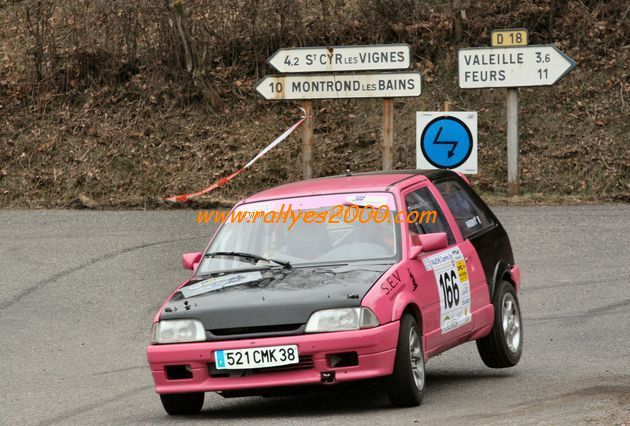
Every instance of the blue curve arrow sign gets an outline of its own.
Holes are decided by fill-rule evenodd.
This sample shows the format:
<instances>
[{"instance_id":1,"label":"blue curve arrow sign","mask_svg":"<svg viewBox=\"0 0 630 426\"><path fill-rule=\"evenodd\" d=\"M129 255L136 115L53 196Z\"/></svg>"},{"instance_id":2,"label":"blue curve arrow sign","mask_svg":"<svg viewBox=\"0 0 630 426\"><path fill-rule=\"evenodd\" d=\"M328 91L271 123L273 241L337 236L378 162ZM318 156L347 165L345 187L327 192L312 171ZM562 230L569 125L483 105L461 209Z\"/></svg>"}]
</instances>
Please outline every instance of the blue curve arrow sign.
<instances>
[{"instance_id":1,"label":"blue curve arrow sign","mask_svg":"<svg viewBox=\"0 0 630 426\"><path fill-rule=\"evenodd\" d=\"M473 139L471 131L464 122L457 118L449 116L445 116L436 118L429 122L422 132L420 140L420 145L423 155L428 162L435 167L450 169L456 168L464 163L470 157L473 147Z\"/></svg>"}]
</instances>

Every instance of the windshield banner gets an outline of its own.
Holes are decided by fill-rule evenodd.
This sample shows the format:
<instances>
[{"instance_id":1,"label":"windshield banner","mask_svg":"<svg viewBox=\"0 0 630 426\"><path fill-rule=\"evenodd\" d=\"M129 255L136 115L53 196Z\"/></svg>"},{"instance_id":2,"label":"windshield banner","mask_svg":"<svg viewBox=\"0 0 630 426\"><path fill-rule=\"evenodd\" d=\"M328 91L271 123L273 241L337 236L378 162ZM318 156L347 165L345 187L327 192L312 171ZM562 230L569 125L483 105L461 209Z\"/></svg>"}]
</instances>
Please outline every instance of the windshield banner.
<instances>
[{"instance_id":1,"label":"windshield banner","mask_svg":"<svg viewBox=\"0 0 630 426\"><path fill-rule=\"evenodd\" d=\"M262 279L262 274L258 271L253 271L253 272L234 274L220 277L212 278L184 287L179 290L184 297L186 298L213 291L219 290L228 287L242 284L257 281Z\"/></svg>"}]
</instances>

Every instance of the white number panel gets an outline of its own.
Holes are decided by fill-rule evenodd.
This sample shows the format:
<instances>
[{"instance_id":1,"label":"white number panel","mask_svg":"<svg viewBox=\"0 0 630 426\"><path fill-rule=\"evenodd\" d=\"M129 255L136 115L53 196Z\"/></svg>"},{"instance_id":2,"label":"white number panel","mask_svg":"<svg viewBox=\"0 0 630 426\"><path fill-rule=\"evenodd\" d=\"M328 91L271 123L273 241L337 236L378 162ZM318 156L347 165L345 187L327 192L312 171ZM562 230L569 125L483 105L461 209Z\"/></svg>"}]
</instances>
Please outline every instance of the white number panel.
<instances>
[{"instance_id":1,"label":"white number panel","mask_svg":"<svg viewBox=\"0 0 630 426\"><path fill-rule=\"evenodd\" d=\"M442 334L451 331L471 321L470 301L470 288L467 269L465 260L459 248L453 248L429 257L428 260L434 273L440 300L440 321Z\"/></svg>"}]
</instances>

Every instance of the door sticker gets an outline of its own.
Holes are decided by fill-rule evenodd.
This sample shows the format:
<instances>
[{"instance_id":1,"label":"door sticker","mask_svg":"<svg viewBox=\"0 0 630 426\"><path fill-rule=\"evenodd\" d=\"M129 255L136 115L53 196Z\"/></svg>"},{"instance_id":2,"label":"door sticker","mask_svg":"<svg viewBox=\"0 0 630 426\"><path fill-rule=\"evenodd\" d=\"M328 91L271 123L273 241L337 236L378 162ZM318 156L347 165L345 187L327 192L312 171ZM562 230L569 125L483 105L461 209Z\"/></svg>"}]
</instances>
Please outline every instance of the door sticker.
<instances>
[{"instance_id":1,"label":"door sticker","mask_svg":"<svg viewBox=\"0 0 630 426\"><path fill-rule=\"evenodd\" d=\"M426 270L428 271L432 269L431 265L428 259L426 258L422 258L422 261L424 265Z\"/></svg>"},{"instance_id":2,"label":"door sticker","mask_svg":"<svg viewBox=\"0 0 630 426\"><path fill-rule=\"evenodd\" d=\"M437 284L437 288L440 299L440 318L441 330L443 334L461 326L471 321L470 302L470 288L467 269L465 260L459 248L453 248L429 257L428 260L433 270Z\"/></svg>"}]
</instances>

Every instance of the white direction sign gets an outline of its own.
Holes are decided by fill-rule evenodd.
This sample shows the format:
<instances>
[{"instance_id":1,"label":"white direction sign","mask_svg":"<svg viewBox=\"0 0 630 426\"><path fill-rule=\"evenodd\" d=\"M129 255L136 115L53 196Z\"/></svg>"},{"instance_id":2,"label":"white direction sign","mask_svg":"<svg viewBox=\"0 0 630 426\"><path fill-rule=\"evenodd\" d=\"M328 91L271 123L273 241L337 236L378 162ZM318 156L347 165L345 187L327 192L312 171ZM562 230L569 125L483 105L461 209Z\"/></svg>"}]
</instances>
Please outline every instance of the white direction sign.
<instances>
[{"instance_id":1,"label":"white direction sign","mask_svg":"<svg viewBox=\"0 0 630 426\"><path fill-rule=\"evenodd\" d=\"M459 50L458 57L459 84L460 88L483 88L537 86L553 85L576 66L573 60L553 45L529 45L531 46L500 48L465 48Z\"/></svg>"},{"instance_id":2,"label":"white direction sign","mask_svg":"<svg viewBox=\"0 0 630 426\"><path fill-rule=\"evenodd\" d=\"M413 97L421 95L421 76L419 72L409 72L387 73L295 75L276 75L266 76L256 84L255 90L266 99L281 100L326 99L355 98L376 98Z\"/></svg>"},{"instance_id":3,"label":"white direction sign","mask_svg":"<svg viewBox=\"0 0 630 426\"><path fill-rule=\"evenodd\" d=\"M411 59L410 45L404 44L390 44L388 45L349 46L325 47L287 48L279 49L268 59L268 63L280 73L326 72L349 71L384 70L406 69L410 67Z\"/></svg>"}]
</instances>

